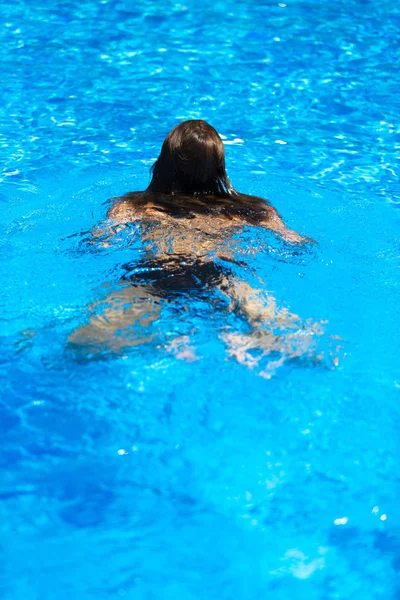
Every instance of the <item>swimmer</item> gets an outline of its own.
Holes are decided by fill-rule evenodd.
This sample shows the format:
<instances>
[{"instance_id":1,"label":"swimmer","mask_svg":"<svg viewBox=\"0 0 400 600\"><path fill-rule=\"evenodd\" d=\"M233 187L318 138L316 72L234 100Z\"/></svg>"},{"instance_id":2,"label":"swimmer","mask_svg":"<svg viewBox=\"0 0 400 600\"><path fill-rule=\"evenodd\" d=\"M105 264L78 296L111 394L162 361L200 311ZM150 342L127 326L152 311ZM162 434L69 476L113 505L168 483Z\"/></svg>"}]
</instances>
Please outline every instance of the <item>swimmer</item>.
<instances>
[{"instance_id":1,"label":"swimmer","mask_svg":"<svg viewBox=\"0 0 400 600\"><path fill-rule=\"evenodd\" d=\"M255 290L245 281L237 278L228 267L221 266L221 262L234 262L234 237L246 226L266 228L290 244L303 244L312 241L286 226L278 213L266 199L237 192L232 186L226 173L224 145L216 130L204 120L188 120L177 125L166 137L159 156L151 169L151 181L146 191L129 193L114 201L107 214L107 220L93 230L93 240L107 248L113 237L125 234L140 236L145 250L141 262L128 265L118 288L91 307L91 315L88 324L78 329L69 337L71 344L91 348L105 348L118 352L128 347L154 340L154 324L159 318L161 308L184 290L205 291L210 295L217 290L228 299L230 309L245 316L249 326L248 334L225 331L221 333L229 355L251 368L269 354L280 357L275 363L279 366L288 359L313 354L316 336L322 335L319 324L303 323L299 317L277 307L274 299L261 290ZM168 349L179 358L194 360L198 358L186 334L168 344ZM263 370L259 374L270 377L271 369Z\"/></svg>"}]
</instances>

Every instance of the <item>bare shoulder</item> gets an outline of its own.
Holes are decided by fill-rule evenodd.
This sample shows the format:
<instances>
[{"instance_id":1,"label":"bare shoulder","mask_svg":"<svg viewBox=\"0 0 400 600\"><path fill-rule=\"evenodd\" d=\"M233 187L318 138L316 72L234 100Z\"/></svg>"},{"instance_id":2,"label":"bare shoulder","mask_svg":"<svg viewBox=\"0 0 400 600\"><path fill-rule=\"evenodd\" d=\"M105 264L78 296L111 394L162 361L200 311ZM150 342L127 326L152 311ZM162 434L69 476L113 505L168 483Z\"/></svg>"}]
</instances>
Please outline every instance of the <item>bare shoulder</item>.
<instances>
[{"instance_id":1,"label":"bare shoulder","mask_svg":"<svg viewBox=\"0 0 400 600\"><path fill-rule=\"evenodd\" d=\"M129 196L125 196L117 199L110 208L107 213L107 218L112 221L120 223L127 223L138 219L143 209L140 203L135 202L133 198Z\"/></svg>"}]
</instances>

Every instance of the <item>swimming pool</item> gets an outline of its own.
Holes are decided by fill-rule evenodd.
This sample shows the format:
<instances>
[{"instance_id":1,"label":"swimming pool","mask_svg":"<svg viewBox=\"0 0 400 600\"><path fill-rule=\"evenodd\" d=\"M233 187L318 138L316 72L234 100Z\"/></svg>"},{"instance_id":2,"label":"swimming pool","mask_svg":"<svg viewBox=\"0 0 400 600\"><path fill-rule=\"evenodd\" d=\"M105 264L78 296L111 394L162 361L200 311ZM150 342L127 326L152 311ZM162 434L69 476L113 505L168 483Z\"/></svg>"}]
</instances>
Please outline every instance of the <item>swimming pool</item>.
<instances>
[{"instance_id":1,"label":"swimming pool","mask_svg":"<svg viewBox=\"0 0 400 600\"><path fill-rule=\"evenodd\" d=\"M400 8L388 1L256 2L231 1L157 5L149 2L70 0L38 3L1 3L1 147L2 395L0 406L2 477L0 486L1 536L1 596L4 600L122 598L138 600L264 598L386 600L400 598L400 492L397 461L399 454L398 228L400 144L398 78ZM263 252L245 255L249 232L241 240L249 276L257 273L279 305L315 321L327 320L326 332L344 338L341 361L335 370L288 363L268 380L229 358L218 332L224 316L211 314L207 302L192 302L183 318L174 312L161 321L162 332L191 332L200 360L188 364L150 345L107 360L78 360L68 352L67 337L85 318L88 304L98 298L104 284L114 284L120 266L140 255L140 246L117 243L103 250L84 243L90 228L104 217L106 199L148 185L148 171L166 134L180 119L205 118L225 137L228 172L236 189L268 197L291 226L317 239L318 247L300 253L261 232L256 242Z\"/></svg>"}]
</instances>

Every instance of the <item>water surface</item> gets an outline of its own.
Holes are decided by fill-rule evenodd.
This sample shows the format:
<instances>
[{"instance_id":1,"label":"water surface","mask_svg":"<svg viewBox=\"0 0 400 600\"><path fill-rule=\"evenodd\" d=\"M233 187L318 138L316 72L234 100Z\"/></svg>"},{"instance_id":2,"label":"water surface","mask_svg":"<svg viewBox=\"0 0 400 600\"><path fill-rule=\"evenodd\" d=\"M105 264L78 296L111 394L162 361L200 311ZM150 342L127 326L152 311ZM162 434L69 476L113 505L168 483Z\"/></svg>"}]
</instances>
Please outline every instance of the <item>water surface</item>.
<instances>
[{"instance_id":1,"label":"water surface","mask_svg":"<svg viewBox=\"0 0 400 600\"><path fill-rule=\"evenodd\" d=\"M277 2L190 2L157 6L151 2L73 1L37 4L27 1L1 4L2 102L0 106L2 319L1 324L2 397L0 404L2 478L0 486L1 536L1 596L6 600L131 598L135 600L234 598L393 600L399 597L400 532L398 458L399 393L398 288L399 125L398 120L399 8L389 1ZM256 273L276 302L306 320L324 321L327 334L343 337L344 355L336 369L289 362L267 380L228 357L220 332L235 317L210 312L209 303L192 302L184 315L172 311L157 324L162 335L190 334L200 360L187 364L152 343L105 360L78 360L68 352L67 338L86 318L88 305L102 296L104 284L117 285L122 265L140 256L140 244L117 243L102 249L85 245L87 232L105 215L107 198L147 186L149 169L167 132L181 119L208 119L225 139L229 174L236 189L268 197L292 227L318 240L315 249L298 252L266 233L244 232L241 247L258 246L259 254L246 253L246 275L254 284Z\"/></svg>"}]
</instances>

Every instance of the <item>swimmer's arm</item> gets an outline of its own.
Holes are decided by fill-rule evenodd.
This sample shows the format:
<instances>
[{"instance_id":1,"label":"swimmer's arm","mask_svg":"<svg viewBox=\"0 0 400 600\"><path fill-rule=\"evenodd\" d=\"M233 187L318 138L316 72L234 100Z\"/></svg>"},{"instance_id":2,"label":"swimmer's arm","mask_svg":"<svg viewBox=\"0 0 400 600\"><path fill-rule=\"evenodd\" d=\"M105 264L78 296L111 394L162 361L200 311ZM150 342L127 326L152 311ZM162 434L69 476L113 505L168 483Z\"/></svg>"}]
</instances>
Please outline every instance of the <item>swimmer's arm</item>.
<instances>
[{"instance_id":1,"label":"swimmer's arm","mask_svg":"<svg viewBox=\"0 0 400 600\"><path fill-rule=\"evenodd\" d=\"M260 224L263 228L269 229L280 236L286 241L293 243L300 243L313 242L312 238L300 235L300 234L286 226L277 211L273 207L269 207L268 215Z\"/></svg>"}]
</instances>

